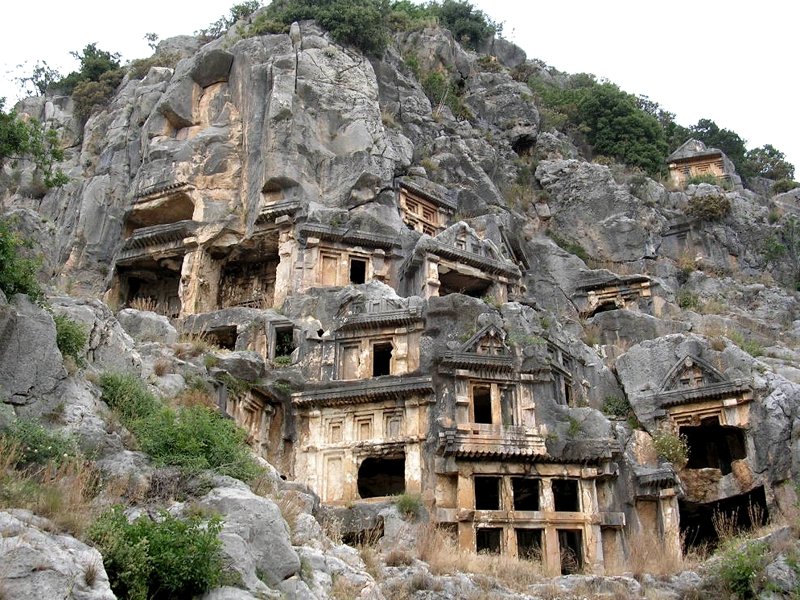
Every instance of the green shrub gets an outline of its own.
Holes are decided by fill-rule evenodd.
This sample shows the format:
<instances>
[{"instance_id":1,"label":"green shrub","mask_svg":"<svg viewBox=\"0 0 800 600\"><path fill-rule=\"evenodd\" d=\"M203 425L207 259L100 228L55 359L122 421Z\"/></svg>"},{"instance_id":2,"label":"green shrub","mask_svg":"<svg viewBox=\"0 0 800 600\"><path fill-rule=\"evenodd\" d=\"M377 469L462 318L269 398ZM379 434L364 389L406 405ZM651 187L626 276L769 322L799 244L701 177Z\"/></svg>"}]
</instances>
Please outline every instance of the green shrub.
<instances>
[{"instance_id":1,"label":"green shrub","mask_svg":"<svg viewBox=\"0 0 800 600\"><path fill-rule=\"evenodd\" d=\"M730 331L726 333L727 337L743 350L752 356L757 357L763 355L763 347L757 341L746 338L740 331Z\"/></svg>"},{"instance_id":2,"label":"green shrub","mask_svg":"<svg viewBox=\"0 0 800 600\"><path fill-rule=\"evenodd\" d=\"M75 86L72 95L75 105L75 113L82 119L86 119L93 113L107 106L124 76L122 68L103 73L98 80L79 81Z\"/></svg>"},{"instance_id":3,"label":"green shrub","mask_svg":"<svg viewBox=\"0 0 800 600\"><path fill-rule=\"evenodd\" d=\"M582 428L581 423L574 417L568 417L569 428L568 426L567 436L570 438L574 438L581 432Z\"/></svg>"},{"instance_id":4,"label":"green shrub","mask_svg":"<svg viewBox=\"0 0 800 600\"><path fill-rule=\"evenodd\" d=\"M664 430L659 430L652 434L653 441L653 445L659 457L664 459L674 464L679 469L686 465L689 453L688 442L685 435L676 434L670 431Z\"/></svg>"},{"instance_id":5,"label":"green shrub","mask_svg":"<svg viewBox=\"0 0 800 600\"><path fill-rule=\"evenodd\" d=\"M689 199L687 211L687 215L701 220L712 221L717 221L722 219L730 213L731 207L730 199L723 195L707 195L705 196L694 196Z\"/></svg>"},{"instance_id":6,"label":"green shrub","mask_svg":"<svg viewBox=\"0 0 800 600\"><path fill-rule=\"evenodd\" d=\"M146 418L155 412L160 406L158 399L151 393L140 379L131 374L105 373L100 377L100 385L102 392L101 399L107 403L119 416L121 420L129 429L136 420Z\"/></svg>"},{"instance_id":7,"label":"green shrub","mask_svg":"<svg viewBox=\"0 0 800 600\"><path fill-rule=\"evenodd\" d=\"M420 513L422 506L421 496L418 494L404 493L397 496L395 500L395 504L400 514L405 517L410 518L416 518Z\"/></svg>"},{"instance_id":8,"label":"green shrub","mask_svg":"<svg viewBox=\"0 0 800 600\"><path fill-rule=\"evenodd\" d=\"M36 119L20 117L13 109L7 113L4 110L5 99L0 97L0 168L8 160L13 166L16 160L25 158L30 159L41 172L44 184L48 187L57 187L65 184L70 180L60 169L54 168L54 164L64 159L64 153L58 133L55 129L46 127ZM4 261L0 260L0 266Z\"/></svg>"},{"instance_id":9,"label":"green shrub","mask_svg":"<svg viewBox=\"0 0 800 600\"><path fill-rule=\"evenodd\" d=\"M591 258L588 253L579 243L570 241L548 230L548 234L555 244L567 252L576 256L585 262L591 260Z\"/></svg>"},{"instance_id":10,"label":"green shrub","mask_svg":"<svg viewBox=\"0 0 800 600\"><path fill-rule=\"evenodd\" d=\"M151 456L156 465L179 466L189 473L211 468L216 472L246 481L254 479L262 472L246 445L246 434L235 423L218 412L202 406L189 406L175 410L165 407L154 412L150 416L135 423L133 429L142 450Z\"/></svg>"},{"instance_id":11,"label":"green shrub","mask_svg":"<svg viewBox=\"0 0 800 600\"><path fill-rule=\"evenodd\" d=\"M741 546L728 548L722 555L718 567L718 575L729 591L735 594L737 598L746 599L755 598L759 591L759 576L767 563L767 544L763 542L751 542Z\"/></svg>"},{"instance_id":12,"label":"green shrub","mask_svg":"<svg viewBox=\"0 0 800 600\"><path fill-rule=\"evenodd\" d=\"M128 68L128 73L131 79L143 79L147 74L151 67L161 67L174 68L179 60L179 54L171 52L165 52L163 53L157 53L148 58L140 59L136 59L131 62Z\"/></svg>"},{"instance_id":13,"label":"green shrub","mask_svg":"<svg viewBox=\"0 0 800 600\"><path fill-rule=\"evenodd\" d=\"M696 294L684 289L680 289L677 295L677 303L680 308L690 310L697 310L700 306L700 301Z\"/></svg>"},{"instance_id":14,"label":"green shrub","mask_svg":"<svg viewBox=\"0 0 800 600\"><path fill-rule=\"evenodd\" d=\"M486 40L502 30L502 26L494 22L481 11L474 8L468 0L444 0L441 4L433 3L435 13L441 25L449 29L457 41L466 47L475 50Z\"/></svg>"},{"instance_id":15,"label":"green shrub","mask_svg":"<svg viewBox=\"0 0 800 600\"><path fill-rule=\"evenodd\" d=\"M37 422L27 419L16 419L2 434L3 439L19 445L20 457L17 466L35 465L42 465L51 461L58 463L62 462L65 458L74 457L77 453L77 447L74 439L67 435L61 433L50 431Z\"/></svg>"},{"instance_id":16,"label":"green shrub","mask_svg":"<svg viewBox=\"0 0 800 600\"><path fill-rule=\"evenodd\" d=\"M83 360L82 354L88 343L88 335L85 328L82 324L75 321L65 315L54 315L54 319L56 330L56 343L63 356L69 356L73 358L77 364L81 364Z\"/></svg>"},{"instance_id":17,"label":"green shrub","mask_svg":"<svg viewBox=\"0 0 800 600\"><path fill-rule=\"evenodd\" d=\"M292 357L288 355L284 355L282 356L277 356L271 361L275 367L286 367L292 365Z\"/></svg>"},{"instance_id":18,"label":"green shrub","mask_svg":"<svg viewBox=\"0 0 800 600\"><path fill-rule=\"evenodd\" d=\"M165 600L169 598L193 598L218 585L222 578L221 543L218 536L222 525L219 519L213 518L207 523L196 517L183 520L163 511L156 522L144 515L129 524L121 506L116 506L99 517L89 530L88 538L100 550L112 589L119 598L131 600Z\"/></svg>"},{"instance_id":19,"label":"green shrub","mask_svg":"<svg viewBox=\"0 0 800 600\"><path fill-rule=\"evenodd\" d=\"M619 418L627 418L633 411L628 399L615 396L607 396L604 400L602 411L606 415Z\"/></svg>"},{"instance_id":20,"label":"green shrub","mask_svg":"<svg viewBox=\"0 0 800 600\"><path fill-rule=\"evenodd\" d=\"M720 185L720 181L718 177L709 173L704 174L693 175L686 179L685 186L692 185L696 185L703 184Z\"/></svg>"},{"instance_id":21,"label":"green shrub","mask_svg":"<svg viewBox=\"0 0 800 600\"><path fill-rule=\"evenodd\" d=\"M430 101L433 108L434 113L438 113L438 107L443 105L449 107L454 116L458 119L468 119L473 115L463 102L462 92L449 75L441 71L434 71L424 74L421 80L421 84L426 95Z\"/></svg>"},{"instance_id":22,"label":"green shrub","mask_svg":"<svg viewBox=\"0 0 800 600\"><path fill-rule=\"evenodd\" d=\"M8 298L17 293L27 294L34 301L40 301L43 297L43 293L36 278L37 273L41 265L41 261L32 259L24 258L20 255L20 249L31 245L21 239L17 233L12 230L13 221L0 218L0 288Z\"/></svg>"},{"instance_id":23,"label":"green shrub","mask_svg":"<svg viewBox=\"0 0 800 600\"><path fill-rule=\"evenodd\" d=\"M218 412L203 406L180 407L176 410L163 405L146 387L142 381L132 375L104 374L101 378L102 398L119 416L124 425L134 434L141 448L159 466L177 466L190 473L205 469L214 469L218 473L249 481L261 473L261 469L251 455L246 443L246 434L235 423Z\"/></svg>"},{"instance_id":24,"label":"green shrub","mask_svg":"<svg viewBox=\"0 0 800 600\"><path fill-rule=\"evenodd\" d=\"M800 183L789 179L782 179L775 182L773 185L771 190L773 194L781 194L792 190L800 186Z\"/></svg>"}]
</instances>

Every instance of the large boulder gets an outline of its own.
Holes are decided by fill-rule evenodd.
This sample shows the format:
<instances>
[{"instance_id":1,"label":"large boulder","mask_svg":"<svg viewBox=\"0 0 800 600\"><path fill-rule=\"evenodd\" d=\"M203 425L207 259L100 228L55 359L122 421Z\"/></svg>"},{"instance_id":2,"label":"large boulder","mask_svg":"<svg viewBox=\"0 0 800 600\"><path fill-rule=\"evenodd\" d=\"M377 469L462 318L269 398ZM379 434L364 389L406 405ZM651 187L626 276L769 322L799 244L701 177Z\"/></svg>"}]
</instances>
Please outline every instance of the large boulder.
<instances>
[{"instance_id":1,"label":"large boulder","mask_svg":"<svg viewBox=\"0 0 800 600\"><path fill-rule=\"evenodd\" d=\"M51 393L66 375L61 354L56 344L56 330L52 316L25 296L18 294L11 298L10 303L0 305L0 378L0 401L18 405L29 404Z\"/></svg>"},{"instance_id":2,"label":"large boulder","mask_svg":"<svg viewBox=\"0 0 800 600\"><path fill-rule=\"evenodd\" d=\"M167 317L150 311L141 311L130 308L126 308L117 313L117 319L125 331L138 342L159 342L163 344L175 344L179 336Z\"/></svg>"},{"instance_id":3,"label":"large boulder","mask_svg":"<svg viewBox=\"0 0 800 600\"><path fill-rule=\"evenodd\" d=\"M33 516L29 511L13 510L0 513L0 594L4 598L19 600L69 599L80 600L115 600L100 553L96 550L70 536L51 533L54 527L48 520Z\"/></svg>"}]
</instances>

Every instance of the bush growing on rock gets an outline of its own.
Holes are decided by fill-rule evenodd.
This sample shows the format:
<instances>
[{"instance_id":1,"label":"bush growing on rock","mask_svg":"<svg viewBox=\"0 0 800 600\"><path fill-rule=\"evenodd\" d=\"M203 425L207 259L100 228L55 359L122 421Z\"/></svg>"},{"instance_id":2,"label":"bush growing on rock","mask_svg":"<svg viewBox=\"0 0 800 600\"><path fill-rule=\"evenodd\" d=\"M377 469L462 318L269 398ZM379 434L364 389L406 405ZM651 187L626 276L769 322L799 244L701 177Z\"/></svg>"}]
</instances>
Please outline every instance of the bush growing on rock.
<instances>
[{"instance_id":1,"label":"bush growing on rock","mask_svg":"<svg viewBox=\"0 0 800 600\"><path fill-rule=\"evenodd\" d=\"M655 450L659 457L673 463L678 470L687 464L689 452L688 443L686 436L673 433L670 431L663 430L652 433L653 445Z\"/></svg>"},{"instance_id":2,"label":"bush growing on rock","mask_svg":"<svg viewBox=\"0 0 800 600\"><path fill-rule=\"evenodd\" d=\"M18 293L27 294L34 302L43 299L43 293L36 278L36 274L40 266L40 261L22 257L19 250L27 245L12 229L12 222L7 219L0 219L0 289L8 297Z\"/></svg>"},{"instance_id":3,"label":"bush growing on rock","mask_svg":"<svg viewBox=\"0 0 800 600\"><path fill-rule=\"evenodd\" d=\"M151 456L158 466L178 466L189 472L212 469L219 473L248 481L259 475L261 470L246 446L246 435L233 421L225 418L217 411L201 405L186 406L173 409L163 404L148 390L143 382L132 375L107 373L101 376L102 399L116 412L123 423L135 436L142 450Z\"/></svg>"},{"instance_id":4,"label":"bush growing on rock","mask_svg":"<svg viewBox=\"0 0 800 600\"><path fill-rule=\"evenodd\" d=\"M74 457L77 452L75 441L69 436L56 432L50 431L37 422L27 419L17 419L2 433L6 443L14 444L18 449L16 466L21 467L31 465L43 465L51 461L57 464L70 457Z\"/></svg>"},{"instance_id":5,"label":"bush growing on rock","mask_svg":"<svg viewBox=\"0 0 800 600\"><path fill-rule=\"evenodd\" d=\"M56 328L56 342L59 349L64 357L71 357L77 364L81 364L83 360L82 354L88 342L88 335L83 325L71 319L65 315L54 315L54 320Z\"/></svg>"},{"instance_id":6,"label":"bush growing on rock","mask_svg":"<svg viewBox=\"0 0 800 600\"><path fill-rule=\"evenodd\" d=\"M90 529L88 537L100 550L112 589L119 598L130 600L155 600L171 598L192 598L218 585L222 578L221 543L218 536L222 526L220 518L213 518L207 523L196 517L183 520L163 511L155 521L144 515L129 523L121 506L116 506L99 517Z\"/></svg>"},{"instance_id":7,"label":"bush growing on rock","mask_svg":"<svg viewBox=\"0 0 800 600\"><path fill-rule=\"evenodd\" d=\"M730 213L731 207L730 199L723 195L708 195L706 196L695 196L689 199L687 211L687 215L701 220L710 221L717 221L723 219Z\"/></svg>"}]
</instances>

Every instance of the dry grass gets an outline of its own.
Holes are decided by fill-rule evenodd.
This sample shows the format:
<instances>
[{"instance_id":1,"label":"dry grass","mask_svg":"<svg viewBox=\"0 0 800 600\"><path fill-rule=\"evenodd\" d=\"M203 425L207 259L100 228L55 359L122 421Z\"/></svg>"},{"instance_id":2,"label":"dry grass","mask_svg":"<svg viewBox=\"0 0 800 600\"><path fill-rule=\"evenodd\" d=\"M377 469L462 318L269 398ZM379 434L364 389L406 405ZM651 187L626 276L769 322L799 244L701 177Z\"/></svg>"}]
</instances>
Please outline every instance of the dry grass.
<instances>
[{"instance_id":1,"label":"dry grass","mask_svg":"<svg viewBox=\"0 0 800 600\"><path fill-rule=\"evenodd\" d=\"M657 536L648 532L638 532L628 537L628 552L629 556L626 570L632 572L637 579L647 573L655 575L667 575L679 572L685 567L680 554L670 553L665 543Z\"/></svg>"},{"instance_id":2,"label":"dry grass","mask_svg":"<svg viewBox=\"0 0 800 600\"><path fill-rule=\"evenodd\" d=\"M365 565L366 571L377 581L382 578L383 572L378 550L372 545L362 544L357 547L361 558Z\"/></svg>"},{"instance_id":3,"label":"dry grass","mask_svg":"<svg viewBox=\"0 0 800 600\"><path fill-rule=\"evenodd\" d=\"M291 530L295 529L298 516L305 511L305 506L301 499L294 493L290 491L285 491L280 493L275 501L284 519Z\"/></svg>"},{"instance_id":4,"label":"dry grass","mask_svg":"<svg viewBox=\"0 0 800 600\"><path fill-rule=\"evenodd\" d=\"M24 508L50 520L58 530L80 537L97 515L98 509L93 501L101 491L101 482L99 474L88 461L81 458L74 458L63 461L60 465L52 463L41 466L22 469L14 468L20 457L19 446L0 437L0 508Z\"/></svg>"},{"instance_id":5,"label":"dry grass","mask_svg":"<svg viewBox=\"0 0 800 600\"><path fill-rule=\"evenodd\" d=\"M400 548L392 548L386 555L384 560L387 566L397 567L400 566L407 566L413 564L413 556L408 552Z\"/></svg>"},{"instance_id":6,"label":"dry grass","mask_svg":"<svg viewBox=\"0 0 800 600\"><path fill-rule=\"evenodd\" d=\"M419 525L417 536L417 550L418 558L428 563L431 571L434 575L464 572L493 578L503 585L515 591L524 592L531 585L540 581L543 576L542 564L538 561L517 559L506 556L485 554L478 554L459 548L452 538L431 524Z\"/></svg>"},{"instance_id":7,"label":"dry grass","mask_svg":"<svg viewBox=\"0 0 800 600\"><path fill-rule=\"evenodd\" d=\"M97 580L99 572L99 566L95 561L91 561L85 566L83 575L84 581L89 588L93 587Z\"/></svg>"},{"instance_id":8,"label":"dry grass","mask_svg":"<svg viewBox=\"0 0 800 600\"><path fill-rule=\"evenodd\" d=\"M153 371L156 376L161 377L170 372L172 367L172 363L169 359L165 358L159 358L154 365Z\"/></svg>"},{"instance_id":9,"label":"dry grass","mask_svg":"<svg viewBox=\"0 0 800 600\"><path fill-rule=\"evenodd\" d=\"M187 388L175 396L171 402L174 406L191 407L200 406L216 410L217 406L215 399L208 391L196 388Z\"/></svg>"},{"instance_id":10,"label":"dry grass","mask_svg":"<svg viewBox=\"0 0 800 600\"><path fill-rule=\"evenodd\" d=\"M343 538L342 523L339 519L332 517L324 518L321 524L324 535L331 540L334 544L343 544Z\"/></svg>"},{"instance_id":11,"label":"dry grass","mask_svg":"<svg viewBox=\"0 0 800 600\"><path fill-rule=\"evenodd\" d=\"M214 344L210 342L205 332L185 332L180 335L178 344L174 347L175 356L180 359L193 358L210 351L215 350L220 350Z\"/></svg>"},{"instance_id":12,"label":"dry grass","mask_svg":"<svg viewBox=\"0 0 800 600\"><path fill-rule=\"evenodd\" d=\"M344 576L333 574L333 582L330 593L330 597L334 600L356 600L359 596L362 588L349 581Z\"/></svg>"},{"instance_id":13,"label":"dry grass","mask_svg":"<svg viewBox=\"0 0 800 600\"><path fill-rule=\"evenodd\" d=\"M155 299L151 298L134 298L129 304L130 308L141 311L157 312L158 303Z\"/></svg>"}]
</instances>

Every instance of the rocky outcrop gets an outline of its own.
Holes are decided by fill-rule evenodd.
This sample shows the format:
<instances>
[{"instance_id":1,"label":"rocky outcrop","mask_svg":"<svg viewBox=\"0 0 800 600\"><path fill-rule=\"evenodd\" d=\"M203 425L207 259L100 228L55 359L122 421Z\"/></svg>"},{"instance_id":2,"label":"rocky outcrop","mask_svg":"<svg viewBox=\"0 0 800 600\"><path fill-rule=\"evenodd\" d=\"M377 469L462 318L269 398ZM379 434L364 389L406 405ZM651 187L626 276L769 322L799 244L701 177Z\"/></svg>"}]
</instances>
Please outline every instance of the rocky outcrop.
<instances>
[{"instance_id":1,"label":"rocky outcrop","mask_svg":"<svg viewBox=\"0 0 800 600\"><path fill-rule=\"evenodd\" d=\"M73 598L77 600L114 600L115 596L111 591L101 555L97 550L69 536L50 533L55 528L51 523L26 511L14 510L0 513L0 592L6 597L21 600L40 600L44 598Z\"/></svg>"}]
</instances>

